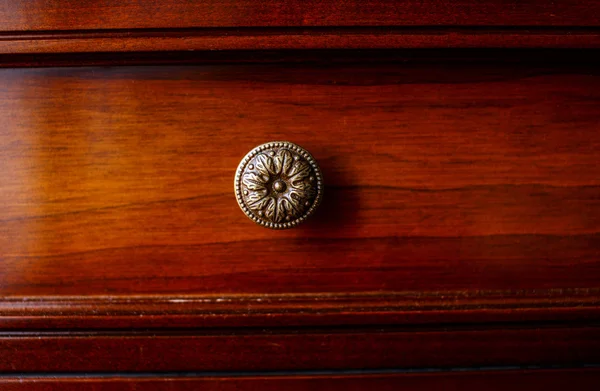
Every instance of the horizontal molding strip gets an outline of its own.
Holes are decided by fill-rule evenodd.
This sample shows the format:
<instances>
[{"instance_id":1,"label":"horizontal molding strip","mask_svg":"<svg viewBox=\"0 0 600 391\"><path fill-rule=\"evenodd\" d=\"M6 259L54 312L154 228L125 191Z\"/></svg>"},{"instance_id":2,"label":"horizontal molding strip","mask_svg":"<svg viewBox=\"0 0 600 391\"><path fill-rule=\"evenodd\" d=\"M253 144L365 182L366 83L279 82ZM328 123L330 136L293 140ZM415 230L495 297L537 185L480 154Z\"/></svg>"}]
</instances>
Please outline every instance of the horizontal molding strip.
<instances>
[{"instance_id":1,"label":"horizontal molding strip","mask_svg":"<svg viewBox=\"0 0 600 391\"><path fill-rule=\"evenodd\" d=\"M85 329L159 328L260 327L290 327L372 325L413 325L506 322L510 323L531 322L587 322L600 320L600 289L559 289L561 290L450 292L410 292L392 293L370 292L351 294L319 293L307 294L188 295L125 296L108 296L6 297L0 300L0 330Z\"/></svg>"},{"instance_id":2,"label":"horizontal molding strip","mask_svg":"<svg viewBox=\"0 0 600 391\"><path fill-rule=\"evenodd\" d=\"M150 377L140 376L136 374L72 375L65 377L58 375L29 376L17 375L0 376L0 386L10 390L55 390L64 391L79 390L90 387L98 391L108 390L113 391L140 389L156 391L163 390L173 391L194 389L227 391L253 390L272 391L285 389L291 391L310 389L314 391L347 390L360 390L371 388L382 390L400 389L405 390L440 389L481 390L522 390L541 389L548 391L569 389L584 390L594 390L600 380L600 371L596 368L584 368L520 369L500 370L483 368L483 370L407 373L378 373L317 375L298 373L294 375L260 375L237 377L224 374L217 376L192 376L184 374L158 374Z\"/></svg>"},{"instance_id":3,"label":"horizontal molding strip","mask_svg":"<svg viewBox=\"0 0 600 391\"><path fill-rule=\"evenodd\" d=\"M541 366L537 365L476 367L428 368L393 368L379 369L325 370L281 371L235 372L139 372L132 373L112 372L73 373L69 372L60 373L56 372L50 374L42 372L36 373L0 373L0 379L45 379L49 378L56 379L146 379L217 378L243 378L250 379L260 377L272 378L299 377L338 377L354 377L400 375L417 375L421 374L434 375L442 375L456 373L478 374L483 373L489 374L500 373L552 372L556 371L573 372L600 371L600 364L585 364L576 366L568 365L559 365Z\"/></svg>"},{"instance_id":4,"label":"horizontal molding strip","mask_svg":"<svg viewBox=\"0 0 600 391\"><path fill-rule=\"evenodd\" d=\"M539 25L566 26L570 25L595 26L600 25L600 4L595 0L488 0L484 1L412 0L393 1L371 0L286 0L198 0L194 1L160 0L104 0L100 2L88 0L59 0L30 2L32 0L4 0L0 9L0 30L17 30L21 31L93 28L101 29L120 28L208 27L237 26L309 26L422 25Z\"/></svg>"},{"instance_id":5,"label":"horizontal molding strip","mask_svg":"<svg viewBox=\"0 0 600 391\"><path fill-rule=\"evenodd\" d=\"M98 53L187 51L242 50L377 49L425 49L448 48L600 48L600 28L538 28L458 27L436 28L424 27L363 27L349 28L345 27L313 28L243 28L100 30L25 32L0 32L0 54Z\"/></svg>"},{"instance_id":6,"label":"horizontal molding strip","mask_svg":"<svg viewBox=\"0 0 600 391\"><path fill-rule=\"evenodd\" d=\"M187 333L170 332L137 334L129 331L118 333L69 332L7 333L0 335L0 372L11 373L69 372L73 373L108 372L234 372L380 369L391 368L447 368L489 366L579 366L600 362L600 328L591 326L554 327L514 327L498 329L474 329L400 330L388 327L367 330L360 328L309 330L281 330L257 329L250 332L233 332L228 330L205 332L193 330Z\"/></svg>"}]
</instances>

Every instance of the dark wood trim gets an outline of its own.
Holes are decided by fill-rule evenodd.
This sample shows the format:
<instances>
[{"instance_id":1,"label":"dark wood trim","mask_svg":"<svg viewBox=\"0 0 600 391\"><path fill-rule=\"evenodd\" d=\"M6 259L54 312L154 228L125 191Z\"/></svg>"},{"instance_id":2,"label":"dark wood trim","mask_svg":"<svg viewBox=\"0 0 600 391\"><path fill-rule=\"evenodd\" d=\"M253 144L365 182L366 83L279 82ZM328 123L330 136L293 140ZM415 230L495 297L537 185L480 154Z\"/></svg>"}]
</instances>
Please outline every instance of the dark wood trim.
<instances>
[{"instance_id":1,"label":"dark wood trim","mask_svg":"<svg viewBox=\"0 0 600 391\"><path fill-rule=\"evenodd\" d=\"M215 0L191 1L157 0L105 0L101 2L90 0L48 0L36 2L35 7L27 0L3 0L0 9L0 31L74 30L87 28L100 29L139 28L198 27L289 26L433 26L447 25L470 26L600 26L600 4L594 0L498 0L476 1L423 0L384 1L380 0L331 0L323 1L289 0L284 2L276 0Z\"/></svg>"},{"instance_id":2,"label":"dark wood trim","mask_svg":"<svg viewBox=\"0 0 600 391\"><path fill-rule=\"evenodd\" d=\"M314 374L280 375L228 376L224 375L194 376L187 375L179 376L157 374L150 376L115 375L109 376L86 376L82 377L68 376L30 377L14 376L0 377L0 388L7 391L49 391L53 390L66 391L86 389L96 391L114 391L140 389L152 391L167 390L171 391L196 389L225 391L234 390L288 391L305 390L321 391L340 390L351 391L355 390L376 389L380 391L437 389L452 390L470 390L503 391L507 389L514 390L527 390L562 391L566 389L587 390L595 390L600 380L600 370L596 368L578 368L576 369L560 369L479 371L398 373L364 374L334 374L318 375Z\"/></svg>"},{"instance_id":3,"label":"dark wood trim","mask_svg":"<svg viewBox=\"0 0 600 391\"><path fill-rule=\"evenodd\" d=\"M211 64L303 64L307 65L316 64L322 65L343 64L430 64L434 63L455 64L477 63L482 65L497 64L513 65L526 63L532 66L546 64L585 68L592 64L598 64L598 49L522 49L516 48L499 50L495 49L438 49L354 50L247 50L140 52L80 53L35 54L15 54L0 56L0 68L27 67L65 67L100 66L161 65L183 64L188 65Z\"/></svg>"},{"instance_id":4,"label":"dark wood trim","mask_svg":"<svg viewBox=\"0 0 600 391\"><path fill-rule=\"evenodd\" d=\"M426 28L343 28L267 28L223 29L182 29L111 31L62 31L5 33L0 36L0 54L84 53L89 52L145 52L223 50L369 49L494 48L600 48L600 31L596 28L583 28L470 28L466 27Z\"/></svg>"},{"instance_id":5,"label":"dark wood trim","mask_svg":"<svg viewBox=\"0 0 600 391\"><path fill-rule=\"evenodd\" d=\"M369 325L408 325L498 322L574 322L600 320L600 289L574 289L566 290L461 293L457 292L430 292L335 294L243 295L181 296L105 296L71 297L6 297L0 301L0 330L57 329L158 328L237 327L242 326L255 327Z\"/></svg>"},{"instance_id":6,"label":"dark wood trim","mask_svg":"<svg viewBox=\"0 0 600 391\"><path fill-rule=\"evenodd\" d=\"M1 333L0 338L0 371L26 373L79 372L249 371L345 370L393 368L439 368L536 365L545 366L575 366L600 362L600 327L544 327L534 325L529 327L479 328L450 328L446 327L417 330L390 327L368 328L281 329L271 329L193 330L177 332L170 330L138 332L27 332Z\"/></svg>"}]
</instances>

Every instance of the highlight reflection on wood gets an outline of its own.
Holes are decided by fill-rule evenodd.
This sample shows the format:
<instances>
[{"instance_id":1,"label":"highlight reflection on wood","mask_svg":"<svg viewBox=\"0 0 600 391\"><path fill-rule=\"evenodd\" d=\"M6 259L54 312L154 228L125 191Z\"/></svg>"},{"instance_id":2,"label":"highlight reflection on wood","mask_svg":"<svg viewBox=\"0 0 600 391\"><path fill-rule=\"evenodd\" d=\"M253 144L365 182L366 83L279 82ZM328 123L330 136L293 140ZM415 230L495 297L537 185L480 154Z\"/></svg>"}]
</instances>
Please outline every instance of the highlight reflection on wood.
<instances>
[{"instance_id":1,"label":"highlight reflection on wood","mask_svg":"<svg viewBox=\"0 0 600 391\"><path fill-rule=\"evenodd\" d=\"M599 124L600 74L596 67L488 64L303 65L178 66L126 68L0 69L0 260L0 295L171 293L271 293L393 291L454 291L576 288L595 289L600 275L600 205ZM309 222L292 230L275 232L253 225L238 208L231 186L237 164L247 151L264 141L292 140L310 151L321 166L327 184L323 206Z\"/></svg>"}]
</instances>

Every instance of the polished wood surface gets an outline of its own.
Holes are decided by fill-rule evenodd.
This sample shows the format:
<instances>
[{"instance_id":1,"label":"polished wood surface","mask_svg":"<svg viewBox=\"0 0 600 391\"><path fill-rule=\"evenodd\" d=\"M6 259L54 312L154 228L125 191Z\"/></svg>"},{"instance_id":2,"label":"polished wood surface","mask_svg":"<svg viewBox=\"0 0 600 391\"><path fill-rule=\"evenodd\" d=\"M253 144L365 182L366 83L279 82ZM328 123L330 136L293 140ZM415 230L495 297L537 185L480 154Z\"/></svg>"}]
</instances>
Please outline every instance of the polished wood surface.
<instances>
[{"instance_id":1,"label":"polished wood surface","mask_svg":"<svg viewBox=\"0 0 600 391\"><path fill-rule=\"evenodd\" d=\"M4 34L0 39L0 54L90 53L190 51L231 50L365 49L482 48L527 48L531 49L548 48L600 48L600 29L535 29L525 28L508 30L461 28L356 28L298 29L276 28L240 30L236 29L210 29L155 31L120 31L17 33Z\"/></svg>"},{"instance_id":2,"label":"polished wood surface","mask_svg":"<svg viewBox=\"0 0 600 391\"><path fill-rule=\"evenodd\" d=\"M280 0L209 0L184 2L171 0L123 0L93 1L49 0L32 2L25 0L2 0L0 4L0 54L95 53L235 50L346 49L449 48L600 48L600 3L593 0L531 0L523 1L489 0L485 1L463 0L326 0L322 1Z\"/></svg>"},{"instance_id":3,"label":"polished wood surface","mask_svg":"<svg viewBox=\"0 0 600 391\"><path fill-rule=\"evenodd\" d=\"M591 49L600 47L600 2L590 0L392 1L373 0L281 1L44 0L33 2L0 0L0 211L0 389L302 389L588 389L598 383L600 355L600 132L600 64ZM319 160L326 182L324 203L309 224L278 233L253 225L236 206L231 183L239 160L254 146L272 140L289 140L305 147Z\"/></svg>"},{"instance_id":4,"label":"polished wood surface","mask_svg":"<svg viewBox=\"0 0 600 391\"><path fill-rule=\"evenodd\" d=\"M19 54L0 56L0 68L81 67L131 66L186 65L258 65L256 64L294 66L310 64L313 69L318 66L329 68L333 66L360 64L364 65L409 63L441 63L454 69L472 62L478 64L484 63L507 66L512 70L519 69L524 70L533 63L535 68L543 69L550 64L555 71L562 67L576 73L578 64L584 64L583 71L592 64L597 64L599 50L561 49L540 48L524 50L517 48L499 50L491 48L446 49L392 50L383 49L333 50L228 50L193 51L179 52L171 51L77 53Z\"/></svg>"},{"instance_id":5,"label":"polished wood surface","mask_svg":"<svg viewBox=\"0 0 600 391\"><path fill-rule=\"evenodd\" d=\"M375 389L384 391L433 389L478 391L483 389L491 391L518 390L528 391L532 390L559 391L570 389L595 391L600 377L600 372L596 369L587 369L472 371L420 373L402 373L327 375L270 376L266 375L229 377L207 376L144 376L78 377L8 377L0 378L0 389L8 391L69 391L73 390L112 391L139 389L152 391L167 390L172 391L196 389L221 391L238 390L251 390L278 391L283 389L292 391L303 390L327 391L332 390L356 390Z\"/></svg>"},{"instance_id":6,"label":"polished wood surface","mask_svg":"<svg viewBox=\"0 0 600 391\"><path fill-rule=\"evenodd\" d=\"M161 28L286 26L497 26L600 26L600 4L593 0L488 0L484 2L471 0L324 0L290 0L286 1L268 0L203 0L182 2L174 0L105 0L101 2L90 0L43 0L32 3L27 0L1 0L0 5L0 31L24 31Z\"/></svg>"},{"instance_id":7,"label":"polished wood surface","mask_svg":"<svg viewBox=\"0 0 600 391\"><path fill-rule=\"evenodd\" d=\"M0 102L1 128L0 244L3 272L0 277L0 292L5 296L167 294L214 294L406 291L454 292L581 289L593 295L599 280L600 170L598 163L600 78L596 64L553 67L549 64L398 64L380 65L272 65L0 70L2 93ZM264 141L287 139L307 148L321 164L326 184L324 203L313 220L294 230L275 232L253 225L238 208L232 191L233 173L244 153Z\"/></svg>"},{"instance_id":8,"label":"polished wood surface","mask_svg":"<svg viewBox=\"0 0 600 391\"><path fill-rule=\"evenodd\" d=\"M388 325L421 326L461 324L476 327L501 323L508 327L524 324L580 325L584 322L594 323L600 320L600 298L597 291L583 289L527 292L522 291L502 292L485 291L471 292L428 292L333 294L231 295L198 295L112 296L6 297L0 302L0 328L7 331L32 330L124 330L135 329L154 330L164 328L175 330L245 327L322 327Z\"/></svg>"},{"instance_id":9,"label":"polished wood surface","mask_svg":"<svg viewBox=\"0 0 600 391\"><path fill-rule=\"evenodd\" d=\"M110 372L263 371L353 370L391 368L448 368L497 366L578 366L600 362L600 328L594 326L525 324L517 326L487 324L481 327L472 327L468 325L419 327L386 327L292 328L288 327L264 329L244 328L200 331L192 329L178 332L167 329L160 331L107 331L17 332L0 334L0 371L18 373Z\"/></svg>"}]
</instances>

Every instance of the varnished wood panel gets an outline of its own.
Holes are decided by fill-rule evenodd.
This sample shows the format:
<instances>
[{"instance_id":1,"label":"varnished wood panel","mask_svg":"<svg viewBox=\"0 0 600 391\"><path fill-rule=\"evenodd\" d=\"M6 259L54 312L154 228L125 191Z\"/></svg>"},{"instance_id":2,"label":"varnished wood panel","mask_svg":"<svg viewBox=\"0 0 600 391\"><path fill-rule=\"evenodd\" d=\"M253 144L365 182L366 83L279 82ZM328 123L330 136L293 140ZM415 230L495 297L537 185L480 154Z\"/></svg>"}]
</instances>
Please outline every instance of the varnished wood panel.
<instances>
[{"instance_id":1,"label":"varnished wood panel","mask_svg":"<svg viewBox=\"0 0 600 391\"><path fill-rule=\"evenodd\" d=\"M0 334L0 371L8 373L77 372L246 371L349 370L392 368L440 368L536 365L540 366L567 365L574 366L600 362L600 329L596 327L571 325L571 327L534 325L513 327L487 325L483 328L456 327L396 328L389 327L305 329L284 328L276 329L227 329L199 332L195 330L176 332L171 331L133 332L20 332Z\"/></svg>"},{"instance_id":2,"label":"varnished wood panel","mask_svg":"<svg viewBox=\"0 0 600 391\"><path fill-rule=\"evenodd\" d=\"M26 0L1 0L0 5L0 31L117 29L144 28L161 28L276 26L326 26L465 25L494 26L510 25L533 26L600 26L600 5L595 0L494 0L490 1L460 0L393 1L373 0L293 0L284 2L275 0L205 0L184 2L171 0L106 0L101 2L90 0L43 0L32 3Z\"/></svg>"},{"instance_id":3,"label":"varnished wood panel","mask_svg":"<svg viewBox=\"0 0 600 391\"><path fill-rule=\"evenodd\" d=\"M598 164L600 76L595 64L553 67L549 64L408 64L378 65L278 65L0 70L0 149L0 260L0 293L6 296L183 293L198 294L402 291L555 290L571 288L596 289L599 281L600 168ZM275 232L253 225L238 208L232 192L233 173L243 155L258 143L287 138L309 149L322 166L326 184L324 204L311 222L290 231Z\"/></svg>"},{"instance_id":4,"label":"varnished wood panel","mask_svg":"<svg viewBox=\"0 0 600 391\"><path fill-rule=\"evenodd\" d=\"M20 377L8 377L0 378L0 388L7 391L69 391L82 389L94 391L116 391L138 389L153 391L166 390L172 391L196 389L221 391L238 390L251 390L278 391L283 389L292 391L303 390L327 391L332 390L356 390L375 389L383 391L436 389L453 390L469 390L478 391L483 389L491 391L518 390L528 391L532 390L559 391L570 389L595 391L600 380L600 373L596 368L582 369L528 370L486 371L469 371L451 372L345 375L328 374L324 375L268 376L264 375L250 376L224 377L158 376L130 377L126 376L98 377L40 377L36 378Z\"/></svg>"}]
</instances>

